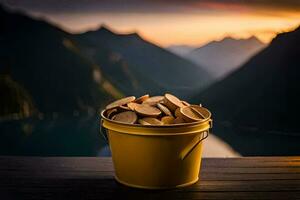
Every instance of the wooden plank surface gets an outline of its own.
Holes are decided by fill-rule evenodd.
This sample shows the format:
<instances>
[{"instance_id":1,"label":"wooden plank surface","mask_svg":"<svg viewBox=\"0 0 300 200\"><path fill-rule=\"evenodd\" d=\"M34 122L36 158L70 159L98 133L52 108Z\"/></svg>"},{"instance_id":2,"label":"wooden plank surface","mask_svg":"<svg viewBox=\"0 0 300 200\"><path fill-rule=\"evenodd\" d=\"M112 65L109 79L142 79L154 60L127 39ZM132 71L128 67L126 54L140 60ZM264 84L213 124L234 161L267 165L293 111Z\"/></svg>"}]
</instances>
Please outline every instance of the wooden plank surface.
<instances>
[{"instance_id":1,"label":"wooden plank surface","mask_svg":"<svg viewBox=\"0 0 300 200\"><path fill-rule=\"evenodd\" d=\"M142 190L129 188L118 184L113 178L114 173L111 158L79 157L4 157L0 157L0 199L285 199L300 199L300 157L254 157L232 158L209 158L203 159L200 177L200 181L192 186L180 189L157 191Z\"/></svg>"}]
</instances>

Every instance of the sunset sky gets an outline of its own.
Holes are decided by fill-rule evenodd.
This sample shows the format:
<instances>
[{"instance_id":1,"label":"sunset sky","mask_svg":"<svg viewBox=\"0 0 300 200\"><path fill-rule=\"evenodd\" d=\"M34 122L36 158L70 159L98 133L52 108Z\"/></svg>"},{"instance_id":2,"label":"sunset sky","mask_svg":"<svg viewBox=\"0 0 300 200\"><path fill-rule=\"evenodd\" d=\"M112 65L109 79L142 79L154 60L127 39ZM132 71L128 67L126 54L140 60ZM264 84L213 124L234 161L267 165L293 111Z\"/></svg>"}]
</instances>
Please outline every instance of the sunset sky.
<instances>
[{"instance_id":1,"label":"sunset sky","mask_svg":"<svg viewBox=\"0 0 300 200\"><path fill-rule=\"evenodd\" d=\"M43 17L54 23L59 25L66 30L72 32L81 32L92 29L97 29L100 25L104 23L114 31L123 33L132 32L137 32L144 38L161 46L166 46L174 44L183 44L195 46L199 46L212 40L219 40L226 36L231 36L237 38L245 38L255 35L264 42L268 42L279 32L287 31L296 28L300 23L300 1L296 0L245 0L241 1L235 0L188 0L184 1L178 0L129 0L57 0L0 0L4 4L12 8L26 11L34 16Z\"/></svg>"}]
</instances>

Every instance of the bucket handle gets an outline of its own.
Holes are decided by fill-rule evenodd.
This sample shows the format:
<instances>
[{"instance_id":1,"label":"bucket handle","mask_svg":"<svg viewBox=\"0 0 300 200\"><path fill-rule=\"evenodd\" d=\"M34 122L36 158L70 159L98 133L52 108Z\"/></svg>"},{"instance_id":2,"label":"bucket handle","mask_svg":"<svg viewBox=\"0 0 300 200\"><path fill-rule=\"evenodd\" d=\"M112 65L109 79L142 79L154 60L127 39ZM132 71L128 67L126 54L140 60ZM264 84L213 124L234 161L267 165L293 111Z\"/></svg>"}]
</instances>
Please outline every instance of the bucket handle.
<instances>
[{"instance_id":1,"label":"bucket handle","mask_svg":"<svg viewBox=\"0 0 300 200\"><path fill-rule=\"evenodd\" d=\"M100 122L100 132L106 143L109 144L107 133L107 129L104 127L103 126L103 119L101 119Z\"/></svg>"},{"instance_id":2,"label":"bucket handle","mask_svg":"<svg viewBox=\"0 0 300 200\"><path fill-rule=\"evenodd\" d=\"M183 160L198 146L201 142L209 136L209 130L202 132L205 134L204 137L202 137L194 144L187 150L185 150L181 153L180 158ZM212 127L212 120L209 121L210 127L211 129Z\"/></svg>"},{"instance_id":3,"label":"bucket handle","mask_svg":"<svg viewBox=\"0 0 300 200\"><path fill-rule=\"evenodd\" d=\"M184 150L181 154L181 156L180 156L183 161L198 145L199 144L205 139L208 137L209 133L209 131L204 131L203 133L206 135L200 139L194 144L193 143L192 147L187 150Z\"/></svg>"}]
</instances>

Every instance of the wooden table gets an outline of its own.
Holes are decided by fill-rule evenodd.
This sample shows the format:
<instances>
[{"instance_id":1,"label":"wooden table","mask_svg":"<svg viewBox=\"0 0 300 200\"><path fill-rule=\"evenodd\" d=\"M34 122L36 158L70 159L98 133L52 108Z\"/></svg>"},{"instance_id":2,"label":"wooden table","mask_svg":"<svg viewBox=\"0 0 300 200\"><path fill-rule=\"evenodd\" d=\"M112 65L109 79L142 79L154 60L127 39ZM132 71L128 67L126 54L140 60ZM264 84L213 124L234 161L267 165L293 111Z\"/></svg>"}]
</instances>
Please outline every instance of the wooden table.
<instances>
[{"instance_id":1,"label":"wooden table","mask_svg":"<svg viewBox=\"0 0 300 200\"><path fill-rule=\"evenodd\" d=\"M114 173L111 158L81 157L0 157L0 199L39 199L134 199L223 199L282 199L286 200L291 199L300 199L300 157L255 157L233 158L209 158L203 159L202 169L200 174L201 180L192 186L186 188L178 189L157 191L133 189L119 184L113 178Z\"/></svg>"}]
</instances>

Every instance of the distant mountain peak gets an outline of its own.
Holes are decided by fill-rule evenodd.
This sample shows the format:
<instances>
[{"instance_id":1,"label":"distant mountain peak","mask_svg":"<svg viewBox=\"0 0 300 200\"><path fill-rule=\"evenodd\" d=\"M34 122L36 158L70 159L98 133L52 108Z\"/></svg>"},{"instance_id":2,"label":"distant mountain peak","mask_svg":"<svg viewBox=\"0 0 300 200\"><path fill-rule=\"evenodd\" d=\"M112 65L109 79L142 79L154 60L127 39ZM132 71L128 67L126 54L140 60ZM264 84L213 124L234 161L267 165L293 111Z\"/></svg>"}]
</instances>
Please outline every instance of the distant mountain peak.
<instances>
[{"instance_id":1,"label":"distant mountain peak","mask_svg":"<svg viewBox=\"0 0 300 200\"><path fill-rule=\"evenodd\" d=\"M100 26L94 29L88 30L82 33L80 33L77 35L84 34L103 34L116 35L111 29L109 26L105 24L101 24Z\"/></svg>"},{"instance_id":2,"label":"distant mountain peak","mask_svg":"<svg viewBox=\"0 0 300 200\"><path fill-rule=\"evenodd\" d=\"M186 58L199 65L203 66L217 78L221 78L232 71L236 69L248 59L263 48L264 48L265 44L260 41L259 39L254 36L244 39L237 39L229 36L222 39L210 42L200 47L193 50L189 53L185 55Z\"/></svg>"},{"instance_id":3,"label":"distant mountain peak","mask_svg":"<svg viewBox=\"0 0 300 200\"><path fill-rule=\"evenodd\" d=\"M230 41L234 41L239 40L241 39L237 39L230 36L227 36L222 39L214 42Z\"/></svg>"},{"instance_id":4,"label":"distant mountain peak","mask_svg":"<svg viewBox=\"0 0 300 200\"><path fill-rule=\"evenodd\" d=\"M141 37L137 32L132 32L134 33L122 34L118 34L120 35L128 37L138 38L142 38Z\"/></svg>"},{"instance_id":5,"label":"distant mountain peak","mask_svg":"<svg viewBox=\"0 0 300 200\"><path fill-rule=\"evenodd\" d=\"M300 30L299 27L292 31L278 34L268 46L251 58L237 70L223 80L211 87L199 98L204 102L208 103L214 113L218 113L216 118L219 117L223 120L239 123L239 125L249 125L252 127L261 128L261 130L275 130L283 133L291 130L295 133L299 133L300 128L298 124L297 117L300 109L297 105L300 99L299 96L300 91L299 82L299 68L300 62L298 54L300 47ZM225 96L221 100L216 97ZM228 114L229 112L233 114L230 117Z\"/></svg>"},{"instance_id":6,"label":"distant mountain peak","mask_svg":"<svg viewBox=\"0 0 300 200\"><path fill-rule=\"evenodd\" d=\"M99 32L107 32L113 34L115 34L107 24L101 24L101 26L96 30L94 31Z\"/></svg>"},{"instance_id":7,"label":"distant mountain peak","mask_svg":"<svg viewBox=\"0 0 300 200\"><path fill-rule=\"evenodd\" d=\"M132 38L141 39L143 38L136 32L126 33L120 33L113 30L112 29L111 27L106 24L102 23L104 24L101 24L99 28L95 30L91 30L84 33L87 34L93 34L91 33L96 34L94 33L99 34L104 34L116 36L120 36L128 38Z\"/></svg>"},{"instance_id":8,"label":"distant mountain peak","mask_svg":"<svg viewBox=\"0 0 300 200\"><path fill-rule=\"evenodd\" d=\"M224 37L223 39L211 42L212 43L223 43L221 42L228 43L239 43L243 42L250 43L258 43L262 44L264 43L255 36L253 35L247 38L234 38L230 36ZM209 42L208 44L210 44Z\"/></svg>"},{"instance_id":9,"label":"distant mountain peak","mask_svg":"<svg viewBox=\"0 0 300 200\"><path fill-rule=\"evenodd\" d=\"M253 35L247 39L250 40L258 41L262 42L260 39Z\"/></svg>"}]
</instances>

